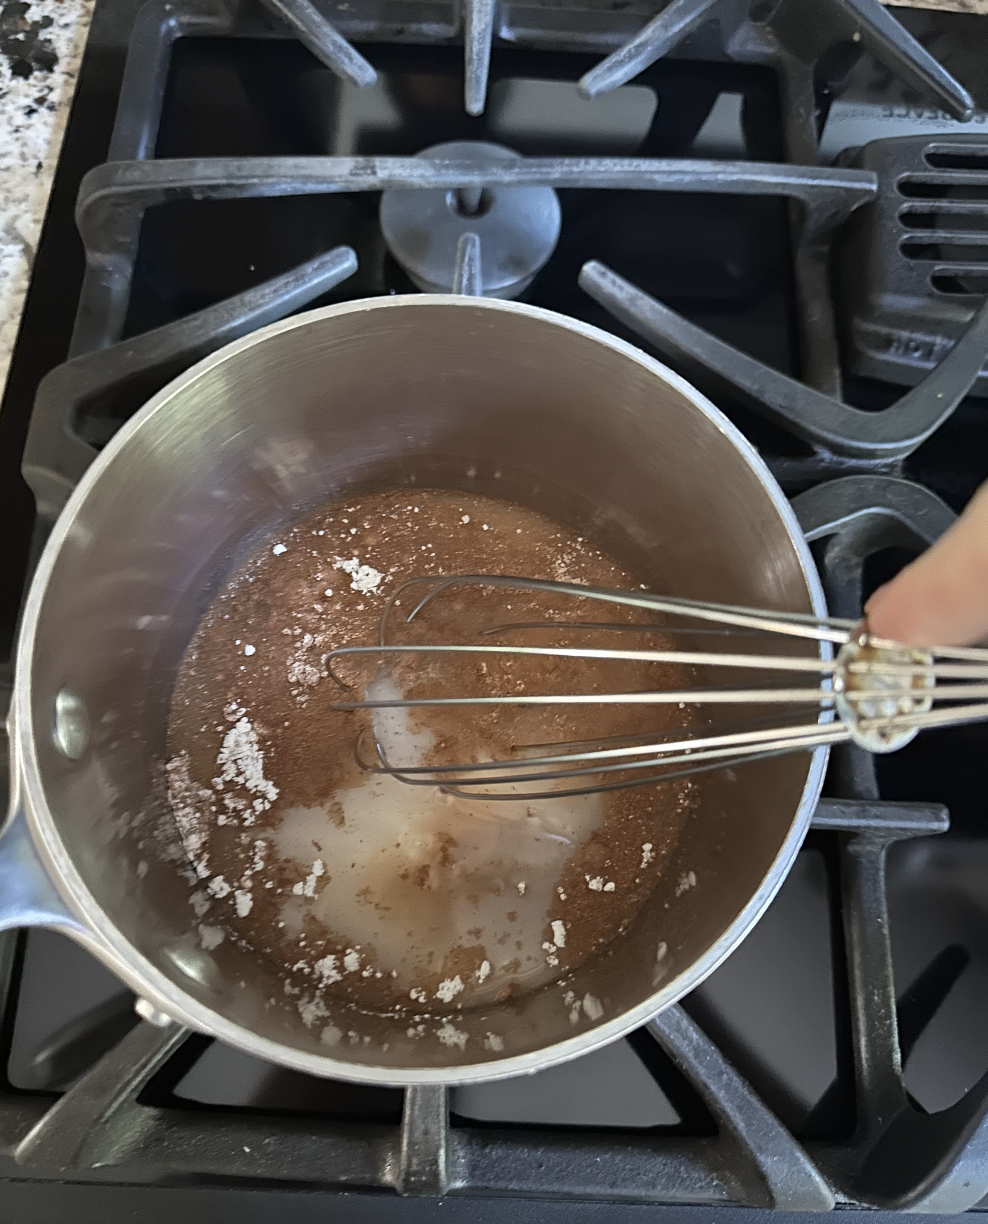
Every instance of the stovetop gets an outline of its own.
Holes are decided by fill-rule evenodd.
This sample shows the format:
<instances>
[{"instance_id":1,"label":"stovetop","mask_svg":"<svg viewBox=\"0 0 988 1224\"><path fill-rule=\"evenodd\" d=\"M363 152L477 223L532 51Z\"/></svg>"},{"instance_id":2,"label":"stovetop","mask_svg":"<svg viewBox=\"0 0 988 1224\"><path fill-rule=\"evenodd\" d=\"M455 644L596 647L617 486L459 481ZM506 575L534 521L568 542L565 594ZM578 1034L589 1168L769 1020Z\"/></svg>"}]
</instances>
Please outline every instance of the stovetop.
<instances>
[{"instance_id":1,"label":"stovetop","mask_svg":"<svg viewBox=\"0 0 988 1224\"><path fill-rule=\"evenodd\" d=\"M692 24L667 53L617 89L588 102L575 85L655 15L635 1L500 6L483 113L466 113L460 22L450 5L416 0L349 1L325 9L379 75L366 91L335 76L260 4L222 0L99 0L0 420L0 492L6 544L0 575L0 648L8 658L25 578L63 501L92 456L155 388L214 346L295 309L417 288L384 239L378 217L381 190L410 186L408 159L443 141L488 141L516 151L527 179L556 189L563 217L559 239L522 298L612 331L686 371L754 440L781 481L814 548L834 614L855 616L865 595L941 532L988 473L986 400L963 394L981 362L952 374L953 413L921 441L894 442L890 411L922 374L903 362L900 386L873 376L847 325L868 309L844 293L851 231L889 189L852 152L872 139L912 135L967 143L960 190L988 200L977 143L988 105L988 19L897 10L896 15L981 107L968 126L956 122L964 92L889 33L870 0L676 3ZM431 1218L434 1212L541 1219L751 1207L793 1211L864 1207L948 1213L973 1207L988 1194L988 852L981 779L988 732L971 728L929 735L875 766L852 751L837 753L811 834L776 902L733 957L687 1000L624 1042L532 1077L451 1091L372 1089L285 1072L204 1039L137 1023L130 994L85 951L44 930L0 938L1 1039L7 1070L0 1096L0 1202L11 1219L164 1217L189 1209L215 1217ZM329 289L295 270L343 245L355 251L358 270ZM425 188L462 191L447 169ZM830 412L839 427L824 438L818 423ZM982 298L961 298L968 318Z\"/></svg>"}]
</instances>

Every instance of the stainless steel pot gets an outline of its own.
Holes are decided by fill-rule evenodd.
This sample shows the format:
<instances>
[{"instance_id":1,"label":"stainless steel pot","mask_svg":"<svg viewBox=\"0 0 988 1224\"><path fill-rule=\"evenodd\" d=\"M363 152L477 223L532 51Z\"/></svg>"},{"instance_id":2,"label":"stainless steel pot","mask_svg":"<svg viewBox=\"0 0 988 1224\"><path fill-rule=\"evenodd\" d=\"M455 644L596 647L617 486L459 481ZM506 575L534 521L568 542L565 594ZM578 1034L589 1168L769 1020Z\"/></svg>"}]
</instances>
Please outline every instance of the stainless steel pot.
<instances>
[{"instance_id":1,"label":"stainless steel pot","mask_svg":"<svg viewBox=\"0 0 988 1224\"><path fill-rule=\"evenodd\" d=\"M168 703L181 654L205 605L247 545L321 499L394 484L459 488L516 500L582 529L660 589L679 595L822 613L825 601L811 559L787 502L757 454L727 419L683 380L633 347L579 322L517 303L425 295L357 302L306 313L230 345L167 386L117 434L76 489L48 542L29 593L19 643L11 725L13 809L0 842L0 929L39 923L77 938L163 1015L268 1060L320 1075L377 1083L463 1083L526 1073L587 1052L630 1031L695 987L742 939L778 889L799 848L818 797L826 751L707 774L699 782L700 802L659 887L629 933L580 969L571 982L455 1020L455 1038L431 1022L419 1034L406 1020L357 1016L338 1007L309 1030L265 966L226 943L210 953L200 947L186 885L171 861L159 785Z\"/></svg>"}]
</instances>

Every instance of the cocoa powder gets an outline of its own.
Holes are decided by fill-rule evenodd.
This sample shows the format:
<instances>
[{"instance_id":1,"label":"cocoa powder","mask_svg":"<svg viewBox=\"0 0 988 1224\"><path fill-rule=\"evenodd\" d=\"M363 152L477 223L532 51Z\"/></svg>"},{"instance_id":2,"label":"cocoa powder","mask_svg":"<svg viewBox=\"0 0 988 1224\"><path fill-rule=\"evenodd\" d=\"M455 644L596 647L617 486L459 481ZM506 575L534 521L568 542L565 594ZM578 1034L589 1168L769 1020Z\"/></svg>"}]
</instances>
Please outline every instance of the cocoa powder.
<instances>
[{"instance_id":1,"label":"cocoa powder","mask_svg":"<svg viewBox=\"0 0 988 1224\"><path fill-rule=\"evenodd\" d=\"M364 757L381 729L366 712L339 712L332 703L361 693L382 669L380 657L346 661L330 676L325 656L336 647L377 644L385 601L401 582L414 575L512 574L620 589L638 588L637 580L578 534L520 506L462 493L400 490L325 505L272 539L237 569L209 607L185 653L172 701L168 745L173 804L200 884L194 897L206 947L225 937L275 961L307 1024L317 1023L326 997L346 998L364 1008L441 1014L533 989L566 973L626 930L654 886L689 814L693 791L685 780L577 800L458 801L364 773L353 751L361 731ZM641 612L538 592L461 586L436 597L409 626L396 607L392 635L399 641L658 648L670 645ZM510 758L523 745L588 741L649 729L659 736L689 721L678 706L588 705L421 708L403 723L401 745L420 744L420 765ZM387 676L404 696L627 692L687 684L684 671L671 665L502 655L407 655L388 658ZM385 836L405 797L416 806L395 819L395 844ZM620 775L570 779L568 787L619 779ZM586 625L604 620L629 626L620 634ZM405 613L419 596L408 591Z\"/></svg>"}]
</instances>

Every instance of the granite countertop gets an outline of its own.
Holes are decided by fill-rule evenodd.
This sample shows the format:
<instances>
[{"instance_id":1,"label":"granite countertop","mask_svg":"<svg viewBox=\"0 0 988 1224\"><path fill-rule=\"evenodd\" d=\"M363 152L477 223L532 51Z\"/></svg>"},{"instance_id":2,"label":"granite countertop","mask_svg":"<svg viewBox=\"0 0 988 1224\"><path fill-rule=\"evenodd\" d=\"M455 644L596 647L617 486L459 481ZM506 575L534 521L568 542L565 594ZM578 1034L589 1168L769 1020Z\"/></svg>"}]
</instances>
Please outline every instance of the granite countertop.
<instances>
[{"instance_id":1,"label":"granite countertop","mask_svg":"<svg viewBox=\"0 0 988 1224\"><path fill-rule=\"evenodd\" d=\"M88 31L94 0L0 0L0 390L2 394L25 300L36 246L40 235ZM884 0L914 7L988 13L988 0Z\"/></svg>"},{"instance_id":2,"label":"granite countertop","mask_svg":"<svg viewBox=\"0 0 988 1224\"><path fill-rule=\"evenodd\" d=\"M88 31L94 0L0 0L0 388L2 392L20 321L36 248L40 235Z\"/></svg>"}]
</instances>

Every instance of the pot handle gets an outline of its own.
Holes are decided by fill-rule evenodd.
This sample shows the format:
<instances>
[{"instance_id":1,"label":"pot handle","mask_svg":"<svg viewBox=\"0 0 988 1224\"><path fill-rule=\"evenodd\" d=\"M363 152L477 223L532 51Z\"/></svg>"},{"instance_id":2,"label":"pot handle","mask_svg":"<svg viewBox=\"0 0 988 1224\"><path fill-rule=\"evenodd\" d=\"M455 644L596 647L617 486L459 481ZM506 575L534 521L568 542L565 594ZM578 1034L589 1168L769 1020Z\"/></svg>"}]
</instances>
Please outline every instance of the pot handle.
<instances>
[{"instance_id":1,"label":"pot handle","mask_svg":"<svg viewBox=\"0 0 988 1224\"><path fill-rule=\"evenodd\" d=\"M54 887L35 849L28 827L23 807L17 804L0 833L0 932L23 927L52 927L74 936L84 936L88 933L71 912Z\"/></svg>"}]
</instances>

